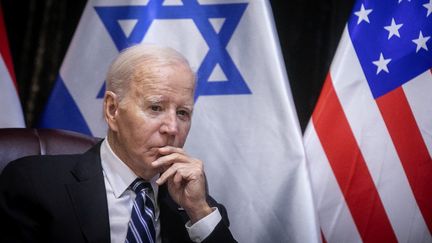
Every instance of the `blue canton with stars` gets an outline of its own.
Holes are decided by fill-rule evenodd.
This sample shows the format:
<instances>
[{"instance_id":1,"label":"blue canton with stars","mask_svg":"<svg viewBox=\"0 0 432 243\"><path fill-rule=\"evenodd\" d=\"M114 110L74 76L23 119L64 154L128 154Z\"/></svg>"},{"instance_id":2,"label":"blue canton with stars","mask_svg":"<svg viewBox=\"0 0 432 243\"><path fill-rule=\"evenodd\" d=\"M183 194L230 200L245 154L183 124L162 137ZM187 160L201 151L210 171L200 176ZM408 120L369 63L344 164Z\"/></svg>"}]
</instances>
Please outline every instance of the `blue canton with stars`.
<instances>
[{"instance_id":1,"label":"blue canton with stars","mask_svg":"<svg viewBox=\"0 0 432 243\"><path fill-rule=\"evenodd\" d=\"M353 13L348 22L348 29L355 50L368 82L374 98L378 98L395 89L419 75L432 67L432 39L430 39L432 32L432 0L417 0L413 1L405 0L366 0L362 1L357 1L353 9Z\"/></svg>"},{"instance_id":2,"label":"blue canton with stars","mask_svg":"<svg viewBox=\"0 0 432 243\"><path fill-rule=\"evenodd\" d=\"M121 6L95 7L95 9L111 37L115 45L119 51L132 45L141 43L145 36L150 26L154 20L169 19L192 19L206 42L209 48L200 66L197 71L197 86L195 94L195 101L199 96L208 95L228 95L251 94L250 90L226 49L230 39L236 28L247 6L247 3L219 4L209 4L201 5L195 0L183 1L183 5L179 6L163 6L163 0L150 0L146 6ZM222 82L209 82L208 80L213 70L218 63L228 79ZM119 25L119 20L138 20L130 35L127 37ZM225 22L218 33L215 31L210 22L209 18L224 18ZM105 89L105 83L97 97L102 99Z\"/></svg>"}]
</instances>

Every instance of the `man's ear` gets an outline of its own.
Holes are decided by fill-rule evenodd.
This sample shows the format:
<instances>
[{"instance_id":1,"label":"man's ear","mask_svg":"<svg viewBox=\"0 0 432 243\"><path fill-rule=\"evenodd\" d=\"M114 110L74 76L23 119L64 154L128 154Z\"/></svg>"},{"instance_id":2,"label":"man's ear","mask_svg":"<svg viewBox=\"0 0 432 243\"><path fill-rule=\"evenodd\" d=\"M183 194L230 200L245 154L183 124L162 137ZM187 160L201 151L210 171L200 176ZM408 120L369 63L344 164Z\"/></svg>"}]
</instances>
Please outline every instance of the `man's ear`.
<instances>
[{"instance_id":1,"label":"man's ear","mask_svg":"<svg viewBox=\"0 0 432 243\"><path fill-rule=\"evenodd\" d=\"M117 125L118 110L119 106L118 97L114 92L110 91L106 91L104 97L104 117L110 130L115 131L117 131L118 126Z\"/></svg>"}]
</instances>

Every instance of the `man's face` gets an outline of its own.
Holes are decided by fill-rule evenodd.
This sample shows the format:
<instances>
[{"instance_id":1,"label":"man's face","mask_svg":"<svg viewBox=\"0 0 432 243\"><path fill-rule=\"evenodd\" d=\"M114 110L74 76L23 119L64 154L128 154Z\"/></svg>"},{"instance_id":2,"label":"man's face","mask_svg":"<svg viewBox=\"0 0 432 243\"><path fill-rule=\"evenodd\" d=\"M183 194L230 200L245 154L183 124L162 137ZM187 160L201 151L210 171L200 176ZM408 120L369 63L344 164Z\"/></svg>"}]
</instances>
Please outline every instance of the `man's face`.
<instances>
[{"instance_id":1,"label":"man's face","mask_svg":"<svg viewBox=\"0 0 432 243\"><path fill-rule=\"evenodd\" d=\"M191 120L193 104L194 77L189 68L183 65L158 67L152 70L153 77L149 80L136 82L132 81L128 90L123 100L119 103L115 113L113 125L109 124L113 134L110 144L117 155L123 161L138 175L145 179L149 179L161 171L152 167L151 163L159 157L157 149L166 146L183 147L191 125ZM133 76L139 77L139 73Z\"/></svg>"}]
</instances>

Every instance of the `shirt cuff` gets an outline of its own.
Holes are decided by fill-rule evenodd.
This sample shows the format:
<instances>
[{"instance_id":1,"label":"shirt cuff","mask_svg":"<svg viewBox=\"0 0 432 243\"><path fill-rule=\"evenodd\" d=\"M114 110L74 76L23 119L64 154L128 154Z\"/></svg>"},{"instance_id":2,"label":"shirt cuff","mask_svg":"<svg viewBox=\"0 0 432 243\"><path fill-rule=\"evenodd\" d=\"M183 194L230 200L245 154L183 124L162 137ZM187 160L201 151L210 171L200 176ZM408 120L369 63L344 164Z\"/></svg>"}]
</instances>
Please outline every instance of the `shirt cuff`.
<instances>
[{"instance_id":1,"label":"shirt cuff","mask_svg":"<svg viewBox=\"0 0 432 243\"><path fill-rule=\"evenodd\" d=\"M201 242L211 234L217 225L221 220L222 218L220 213L217 207L212 207L213 212L208 215L195 223L195 224L191 225L191 221L188 221L185 225L189 235L190 239L195 242L199 243Z\"/></svg>"}]
</instances>

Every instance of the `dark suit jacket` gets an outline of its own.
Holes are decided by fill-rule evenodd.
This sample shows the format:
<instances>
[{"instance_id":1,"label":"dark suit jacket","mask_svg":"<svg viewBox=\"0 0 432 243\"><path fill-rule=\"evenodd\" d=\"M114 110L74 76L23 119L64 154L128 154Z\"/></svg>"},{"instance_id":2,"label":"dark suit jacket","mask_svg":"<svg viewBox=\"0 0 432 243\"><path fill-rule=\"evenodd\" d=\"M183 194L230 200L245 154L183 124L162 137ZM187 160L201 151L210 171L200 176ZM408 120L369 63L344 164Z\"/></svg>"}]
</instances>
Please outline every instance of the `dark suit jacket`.
<instances>
[{"instance_id":1,"label":"dark suit jacket","mask_svg":"<svg viewBox=\"0 0 432 243\"><path fill-rule=\"evenodd\" d=\"M108 209L100 156L100 143L87 152L80 155L34 156L20 159L10 163L4 170L0 177L0 242L110 242ZM172 200L166 188L162 186L159 191L158 197L159 201L162 239L163 243L176 242L191 242L184 225L188 218L185 212L179 210L179 206ZM217 206L222 214L223 219L217 226L210 236L206 238L205 242L235 242L228 228L229 223L225 208L209 197L208 200L211 206Z\"/></svg>"}]
</instances>

